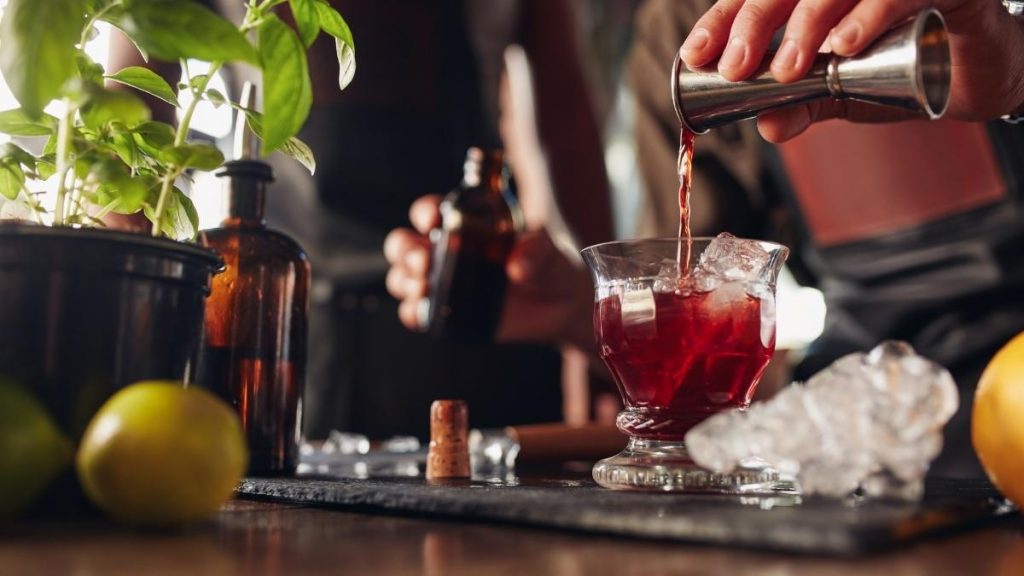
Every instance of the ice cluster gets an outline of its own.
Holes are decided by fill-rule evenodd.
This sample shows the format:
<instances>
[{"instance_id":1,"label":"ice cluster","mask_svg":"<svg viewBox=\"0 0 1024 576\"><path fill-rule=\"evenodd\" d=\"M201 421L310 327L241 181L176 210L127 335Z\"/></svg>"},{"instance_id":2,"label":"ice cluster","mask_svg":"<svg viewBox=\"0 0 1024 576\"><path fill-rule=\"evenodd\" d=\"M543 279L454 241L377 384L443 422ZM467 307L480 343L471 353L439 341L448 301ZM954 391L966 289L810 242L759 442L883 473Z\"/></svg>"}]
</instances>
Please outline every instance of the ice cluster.
<instances>
[{"instance_id":1,"label":"ice cluster","mask_svg":"<svg viewBox=\"0 0 1024 576\"><path fill-rule=\"evenodd\" d=\"M916 354L908 343L891 341L882 343L868 353L851 354L840 359L802 385L790 385L769 401L754 404L746 411L729 411L713 416L687 433L686 444L693 459L702 467L727 474L747 459L762 459L797 479L803 493L842 497L858 492L874 497L891 497L912 500L922 497L924 475L942 447L942 429L959 407L958 390L949 372L940 365Z\"/></svg>"}]
</instances>

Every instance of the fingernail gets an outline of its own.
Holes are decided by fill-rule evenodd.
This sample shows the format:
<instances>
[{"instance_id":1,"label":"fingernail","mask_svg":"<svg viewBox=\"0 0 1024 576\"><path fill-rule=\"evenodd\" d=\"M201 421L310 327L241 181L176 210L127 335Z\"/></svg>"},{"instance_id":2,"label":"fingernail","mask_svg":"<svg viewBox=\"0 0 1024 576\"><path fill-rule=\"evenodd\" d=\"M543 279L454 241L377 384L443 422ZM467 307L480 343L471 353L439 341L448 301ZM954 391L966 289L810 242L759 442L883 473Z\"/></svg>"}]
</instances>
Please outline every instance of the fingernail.
<instances>
[{"instance_id":1,"label":"fingernail","mask_svg":"<svg viewBox=\"0 0 1024 576\"><path fill-rule=\"evenodd\" d=\"M731 40L728 45L719 62L719 70L735 69L740 67L746 59L747 47L743 39L736 37Z\"/></svg>"},{"instance_id":2,"label":"fingernail","mask_svg":"<svg viewBox=\"0 0 1024 576\"><path fill-rule=\"evenodd\" d=\"M708 32L702 28L694 29L685 41L682 47L683 51L699 51L704 49L707 45L710 39Z\"/></svg>"},{"instance_id":3,"label":"fingernail","mask_svg":"<svg viewBox=\"0 0 1024 576\"><path fill-rule=\"evenodd\" d=\"M777 71L788 71L797 67L799 52L797 44L794 39L786 39L771 63L771 69Z\"/></svg>"},{"instance_id":4,"label":"fingernail","mask_svg":"<svg viewBox=\"0 0 1024 576\"><path fill-rule=\"evenodd\" d=\"M840 23L833 31L833 43L837 40L844 45L844 47L848 48L856 44L862 32L861 24L854 20Z\"/></svg>"}]
</instances>

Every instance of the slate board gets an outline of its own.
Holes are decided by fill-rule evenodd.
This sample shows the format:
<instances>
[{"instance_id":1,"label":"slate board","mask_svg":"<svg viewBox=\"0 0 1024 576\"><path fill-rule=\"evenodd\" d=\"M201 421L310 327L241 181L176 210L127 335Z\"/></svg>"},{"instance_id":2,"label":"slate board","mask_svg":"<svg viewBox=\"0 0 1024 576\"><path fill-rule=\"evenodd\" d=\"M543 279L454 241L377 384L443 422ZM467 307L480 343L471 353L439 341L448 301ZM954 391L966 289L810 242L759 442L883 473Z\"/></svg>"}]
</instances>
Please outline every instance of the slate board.
<instances>
[{"instance_id":1,"label":"slate board","mask_svg":"<svg viewBox=\"0 0 1024 576\"><path fill-rule=\"evenodd\" d=\"M379 478L367 479L302 477L244 480L237 492L242 496L361 511L517 524L642 538L814 554L852 556L894 547L927 535L970 527L1016 511L985 481L938 479L929 481L923 502L865 501L858 502L794 496L752 497L623 492L602 489L590 480L528 479L507 481L450 481L432 484L421 478Z\"/></svg>"}]
</instances>

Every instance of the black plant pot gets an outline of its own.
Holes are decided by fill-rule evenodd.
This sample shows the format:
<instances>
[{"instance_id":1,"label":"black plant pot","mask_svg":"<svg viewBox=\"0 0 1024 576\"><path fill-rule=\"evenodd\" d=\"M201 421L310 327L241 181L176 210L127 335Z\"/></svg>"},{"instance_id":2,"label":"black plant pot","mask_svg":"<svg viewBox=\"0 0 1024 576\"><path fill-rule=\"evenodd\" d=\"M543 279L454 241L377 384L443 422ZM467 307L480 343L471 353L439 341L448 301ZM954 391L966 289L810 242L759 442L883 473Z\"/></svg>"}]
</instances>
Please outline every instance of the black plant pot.
<instances>
[{"instance_id":1,"label":"black plant pot","mask_svg":"<svg viewBox=\"0 0 1024 576\"><path fill-rule=\"evenodd\" d=\"M204 306L212 275L223 266L215 252L196 246L142 235L94 229L51 228L26 224L0 224L0 376L10 378L34 391L69 437L77 441L95 411L117 390L136 381L148 379L189 380L195 361L203 326Z\"/></svg>"}]
</instances>

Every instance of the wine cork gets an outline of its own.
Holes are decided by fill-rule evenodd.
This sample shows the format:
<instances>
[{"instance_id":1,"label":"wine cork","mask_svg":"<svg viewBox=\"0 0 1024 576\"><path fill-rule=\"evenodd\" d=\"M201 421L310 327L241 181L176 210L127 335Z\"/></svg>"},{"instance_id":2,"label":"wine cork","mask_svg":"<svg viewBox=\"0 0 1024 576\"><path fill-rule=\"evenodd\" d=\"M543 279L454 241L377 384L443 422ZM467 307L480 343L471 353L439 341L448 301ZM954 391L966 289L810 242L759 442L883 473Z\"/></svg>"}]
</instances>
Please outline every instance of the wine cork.
<instances>
[{"instance_id":1,"label":"wine cork","mask_svg":"<svg viewBox=\"0 0 1024 576\"><path fill-rule=\"evenodd\" d=\"M458 400L437 400L432 403L430 416L431 436L427 461L426 479L449 478L470 478L470 463L468 443L468 410L465 402Z\"/></svg>"}]
</instances>

